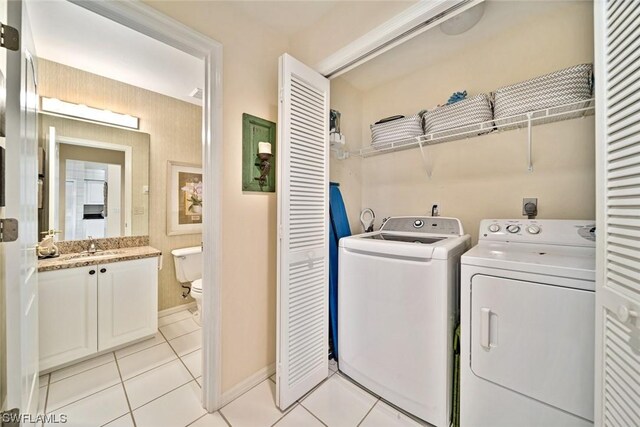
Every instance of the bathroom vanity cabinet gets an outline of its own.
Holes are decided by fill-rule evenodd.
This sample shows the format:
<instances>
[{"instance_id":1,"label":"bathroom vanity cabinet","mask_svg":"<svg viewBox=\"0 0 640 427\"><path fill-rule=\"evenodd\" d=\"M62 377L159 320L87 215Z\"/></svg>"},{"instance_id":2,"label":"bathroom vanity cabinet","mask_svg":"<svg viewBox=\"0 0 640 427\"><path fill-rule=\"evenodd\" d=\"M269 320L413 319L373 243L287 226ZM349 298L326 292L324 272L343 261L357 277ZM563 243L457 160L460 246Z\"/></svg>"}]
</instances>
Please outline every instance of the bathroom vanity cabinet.
<instances>
[{"instance_id":1,"label":"bathroom vanity cabinet","mask_svg":"<svg viewBox=\"0 0 640 427\"><path fill-rule=\"evenodd\" d=\"M153 335L157 332L157 305L158 257L148 258L48 271L39 273L39 337L40 370L43 371Z\"/></svg>"}]
</instances>

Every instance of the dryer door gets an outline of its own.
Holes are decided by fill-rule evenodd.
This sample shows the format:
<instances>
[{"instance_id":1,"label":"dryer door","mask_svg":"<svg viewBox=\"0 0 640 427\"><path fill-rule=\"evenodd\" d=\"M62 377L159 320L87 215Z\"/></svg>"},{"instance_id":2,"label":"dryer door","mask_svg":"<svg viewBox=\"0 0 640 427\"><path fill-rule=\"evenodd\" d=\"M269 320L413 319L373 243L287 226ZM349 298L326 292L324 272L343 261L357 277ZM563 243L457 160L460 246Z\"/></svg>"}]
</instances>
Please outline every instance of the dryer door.
<instances>
[{"instance_id":1,"label":"dryer door","mask_svg":"<svg viewBox=\"0 0 640 427\"><path fill-rule=\"evenodd\" d=\"M481 275L472 278L471 331L471 367L475 375L504 387L589 420L593 420L594 354L594 292L549 285Z\"/></svg>"}]
</instances>

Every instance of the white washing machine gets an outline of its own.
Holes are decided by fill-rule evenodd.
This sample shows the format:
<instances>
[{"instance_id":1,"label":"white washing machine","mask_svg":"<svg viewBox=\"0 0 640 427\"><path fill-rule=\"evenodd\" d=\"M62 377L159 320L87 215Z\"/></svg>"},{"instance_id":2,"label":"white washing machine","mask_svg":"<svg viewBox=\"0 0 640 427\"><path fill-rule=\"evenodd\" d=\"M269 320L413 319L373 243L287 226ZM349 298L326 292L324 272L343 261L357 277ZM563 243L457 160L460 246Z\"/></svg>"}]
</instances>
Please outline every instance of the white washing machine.
<instances>
[{"instance_id":1,"label":"white washing machine","mask_svg":"<svg viewBox=\"0 0 640 427\"><path fill-rule=\"evenodd\" d=\"M450 425L453 357L452 350L453 333L459 317L458 302L460 257L470 246L470 236L464 234L459 219L439 217L392 217L386 221L380 231L343 238L339 243L338 341L339 345L339 370L355 381L392 404L436 426L443 427Z\"/></svg>"},{"instance_id":2,"label":"white washing machine","mask_svg":"<svg viewBox=\"0 0 640 427\"><path fill-rule=\"evenodd\" d=\"M481 222L479 244L462 256L461 297L461 427L553 427L592 426L594 417L595 263L595 226L593 221L551 220L485 220Z\"/></svg>"}]
</instances>

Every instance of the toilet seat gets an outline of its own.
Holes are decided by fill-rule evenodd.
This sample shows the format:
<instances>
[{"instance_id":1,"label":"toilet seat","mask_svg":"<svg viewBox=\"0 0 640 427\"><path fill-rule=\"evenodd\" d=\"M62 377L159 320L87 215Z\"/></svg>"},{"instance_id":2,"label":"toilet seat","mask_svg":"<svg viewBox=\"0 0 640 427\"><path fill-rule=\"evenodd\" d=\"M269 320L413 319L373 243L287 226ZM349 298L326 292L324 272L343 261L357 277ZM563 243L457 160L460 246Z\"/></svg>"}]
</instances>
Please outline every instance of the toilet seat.
<instances>
[{"instance_id":1,"label":"toilet seat","mask_svg":"<svg viewBox=\"0 0 640 427\"><path fill-rule=\"evenodd\" d=\"M201 293L202 291L202 279L197 279L191 283L191 291L194 292Z\"/></svg>"}]
</instances>

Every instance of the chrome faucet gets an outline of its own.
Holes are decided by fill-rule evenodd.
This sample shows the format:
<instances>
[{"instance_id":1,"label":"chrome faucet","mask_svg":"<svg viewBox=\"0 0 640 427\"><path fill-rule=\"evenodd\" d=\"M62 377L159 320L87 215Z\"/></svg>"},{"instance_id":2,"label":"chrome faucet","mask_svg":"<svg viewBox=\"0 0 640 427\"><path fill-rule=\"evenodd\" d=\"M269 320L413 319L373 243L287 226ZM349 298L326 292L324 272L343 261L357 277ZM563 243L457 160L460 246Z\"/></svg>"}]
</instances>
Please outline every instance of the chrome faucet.
<instances>
[{"instance_id":1,"label":"chrome faucet","mask_svg":"<svg viewBox=\"0 0 640 427\"><path fill-rule=\"evenodd\" d=\"M89 244L87 251L88 253L93 254L97 252L96 244L95 240L92 236L88 236Z\"/></svg>"}]
</instances>

